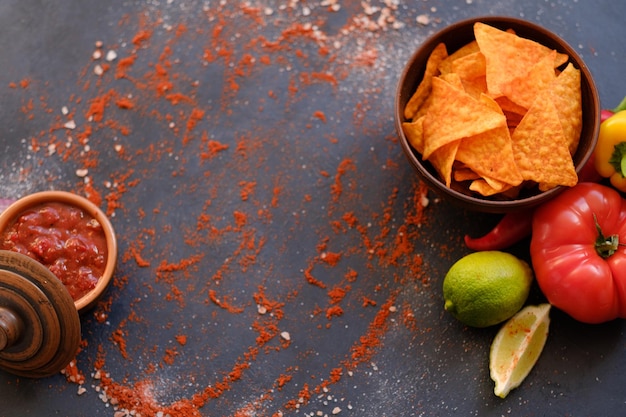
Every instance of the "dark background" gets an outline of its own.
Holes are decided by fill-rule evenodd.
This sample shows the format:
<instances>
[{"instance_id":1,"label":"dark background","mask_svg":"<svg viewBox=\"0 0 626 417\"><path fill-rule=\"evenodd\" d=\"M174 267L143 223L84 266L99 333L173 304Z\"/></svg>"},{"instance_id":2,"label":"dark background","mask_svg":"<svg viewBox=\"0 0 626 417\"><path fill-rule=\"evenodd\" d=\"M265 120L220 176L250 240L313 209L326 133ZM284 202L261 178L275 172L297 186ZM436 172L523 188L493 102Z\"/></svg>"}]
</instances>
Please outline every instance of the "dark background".
<instances>
[{"instance_id":1,"label":"dark background","mask_svg":"<svg viewBox=\"0 0 626 417\"><path fill-rule=\"evenodd\" d=\"M392 113L394 90L404 62L426 37L453 21L479 15L506 15L532 20L558 33L580 53L594 75L603 107L614 108L626 93L623 80L626 3L613 1L372 1L369 11L360 1L294 2L282 6L275 2L153 1L68 1L7 0L0 2L0 198L13 199L38 190L63 189L90 196L109 212L119 238L120 258L115 281L98 307L82 316L83 345L75 363L85 381L71 382L62 374L36 381L0 372L0 416L110 416L132 410L134 401L152 401L154 414L171 409L226 379L242 363L245 369L215 398L205 401L197 415L215 416L330 415L337 406L341 416L590 416L623 414L626 339L622 320L595 326L583 325L554 310L549 338L540 360L523 384L503 400L494 396L488 369L488 350L497 328L478 330L463 327L443 311L440 283L449 265L467 252L462 235L485 233L498 216L466 212L429 196L430 203L423 211L416 206L419 183L396 141ZM97 40L118 55L114 62L92 58ZM258 314L260 293L276 303L271 314ZM89 109L102 98L109 98L101 121ZM120 60L135 57L124 78L116 73ZM395 23L377 24L383 9L388 6ZM527 240L510 250L527 258ZM101 77L92 72L96 64L111 65ZM228 146L210 158L210 143ZM306 282L307 270L327 288ZM116 104L121 96L132 100L132 109ZM345 295L333 301L329 291L343 288ZM260 343L261 327L271 330L268 340ZM544 301L535 287L528 302ZM75 130L62 127L69 119L77 123ZM344 370L340 380L332 379L335 368ZM419 15L428 15L427 25L415 22ZM341 308L342 315L327 314L333 306ZM133 394L123 403L121 389ZM328 260L333 253L342 256L337 263ZM203 112L194 125L194 109ZM86 167L87 178L75 174Z\"/></svg>"}]
</instances>

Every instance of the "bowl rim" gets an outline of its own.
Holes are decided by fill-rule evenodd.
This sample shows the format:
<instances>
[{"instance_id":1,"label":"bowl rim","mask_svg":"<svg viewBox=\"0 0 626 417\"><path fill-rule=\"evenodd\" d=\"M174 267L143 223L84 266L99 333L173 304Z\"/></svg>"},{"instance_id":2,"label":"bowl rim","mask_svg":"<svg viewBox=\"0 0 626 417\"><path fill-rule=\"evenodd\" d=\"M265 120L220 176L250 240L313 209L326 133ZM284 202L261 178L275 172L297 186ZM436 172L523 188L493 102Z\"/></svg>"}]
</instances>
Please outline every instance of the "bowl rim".
<instances>
[{"instance_id":1,"label":"bowl rim","mask_svg":"<svg viewBox=\"0 0 626 417\"><path fill-rule=\"evenodd\" d=\"M96 286L80 298L73 301L77 311L81 313L91 308L99 299L111 282L116 268L118 252L118 247L116 235L113 227L110 221L104 212L96 205L86 198L72 192L53 190L36 192L22 197L10 204L0 215L0 234L4 233L4 231L20 213L34 206L42 204L56 202L63 203L75 206L81 209L94 218L99 222L103 230L105 237L107 249L107 258L104 272L96 284Z\"/></svg>"},{"instance_id":2,"label":"bowl rim","mask_svg":"<svg viewBox=\"0 0 626 417\"><path fill-rule=\"evenodd\" d=\"M589 111L594 118L594 124L591 130L591 144L575 166L577 173L583 168L593 153L596 144L600 126L600 103L598 91L590 69L574 48L558 34L534 22L516 17L500 15L489 15L487 16L476 16L456 21L446 26L425 38L417 47L406 62L400 75L396 86L394 108L394 117L395 127L405 154L411 163L424 178L429 188L433 189L437 194L444 193L444 198L451 199L460 205L475 211L498 213L502 213L521 210L533 207L546 201L565 191L568 187L558 186L547 191L522 198L513 200L492 200L466 194L446 186L441 180L422 164L421 156L409 143L402 129L402 123L405 122L403 107L408 99L403 93L406 88L405 83L407 78L416 65L417 57L426 51L426 57L438 43L440 38L479 22L501 27L507 24L522 27L552 40L558 45L559 52L567 53L570 58L567 62L573 62L581 73L581 83L586 83L591 106L583 107L583 111ZM519 36L535 40L525 34ZM423 70L426 61L418 67Z\"/></svg>"}]
</instances>

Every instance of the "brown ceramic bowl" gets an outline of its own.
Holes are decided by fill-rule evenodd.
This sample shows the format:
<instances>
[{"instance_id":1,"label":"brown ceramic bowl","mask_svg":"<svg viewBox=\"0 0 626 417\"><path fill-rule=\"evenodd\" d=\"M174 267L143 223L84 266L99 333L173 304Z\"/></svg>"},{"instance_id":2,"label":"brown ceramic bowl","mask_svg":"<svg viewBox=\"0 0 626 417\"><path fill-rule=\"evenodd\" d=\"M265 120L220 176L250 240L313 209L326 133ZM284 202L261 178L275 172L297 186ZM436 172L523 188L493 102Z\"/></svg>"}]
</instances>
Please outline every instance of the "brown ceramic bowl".
<instances>
[{"instance_id":1,"label":"brown ceramic bowl","mask_svg":"<svg viewBox=\"0 0 626 417\"><path fill-rule=\"evenodd\" d=\"M445 43L450 54L474 39L473 26L475 22L482 22L503 30L513 29L517 35L533 40L559 52L567 54L574 66L581 71L581 84L583 115L582 131L578 148L573 158L576 171L580 172L594 150L600 126L600 106L598 93L590 71L576 51L557 35L544 28L533 23L515 18L487 16L473 18L455 23L443 29L426 40L411 57L400 76L395 99L395 124L404 152L422 180L438 195L467 209L480 212L501 213L521 210L536 206L560 194L566 188L560 186L544 192L539 191L535 188L523 191L515 200L497 200L446 187L430 163L423 160L421 156L409 143L402 129L402 123L407 121L404 117L404 108L423 76L427 59L434 48L441 42Z\"/></svg>"},{"instance_id":2,"label":"brown ceramic bowl","mask_svg":"<svg viewBox=\"0 0 626 417\"><path fill-rule=\"evenodd\" d=\"M104 235L107 250L106 265L103 274L98 280L94 288L73 302L79 314L91 308L95 304L111 282L116 265L118 252L116 236L113 228L107 216L94 204L85 198L73 193L61 191L44 191L28 195L16 201L7 207L0 215L0 236L4 234L5 230L12 225L17 217L26 210L39 205L52 203L54 202L61 203L79 208L85 213L93 218L101 225Z\"/></svg>"}]
</instances>

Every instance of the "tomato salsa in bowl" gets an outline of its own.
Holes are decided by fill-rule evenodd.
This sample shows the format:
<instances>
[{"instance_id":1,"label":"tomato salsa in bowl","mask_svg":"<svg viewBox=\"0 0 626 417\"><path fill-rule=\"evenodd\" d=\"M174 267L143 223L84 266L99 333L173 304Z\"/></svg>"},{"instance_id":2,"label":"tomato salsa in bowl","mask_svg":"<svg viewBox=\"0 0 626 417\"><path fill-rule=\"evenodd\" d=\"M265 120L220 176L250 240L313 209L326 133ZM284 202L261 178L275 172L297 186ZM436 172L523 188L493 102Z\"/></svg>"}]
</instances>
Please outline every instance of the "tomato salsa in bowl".
<instances>
[{"instance_id":1,"label":"tomato salsa in bowl","mask_svg":"<svg viewBox=\"0 0 626 417\"><path fill-rule=\"evenodd\" d=\"M62 191L45 191L29 195L18 200L9 206L0 216L0 249L13 251L26 255L45 266L62 282L74 301L77 311L82 312L92 307L108 286L112 278L117 259L117 242L113 228L105 214L94 204L79 195Z\"/></svg>"}]
</instances>

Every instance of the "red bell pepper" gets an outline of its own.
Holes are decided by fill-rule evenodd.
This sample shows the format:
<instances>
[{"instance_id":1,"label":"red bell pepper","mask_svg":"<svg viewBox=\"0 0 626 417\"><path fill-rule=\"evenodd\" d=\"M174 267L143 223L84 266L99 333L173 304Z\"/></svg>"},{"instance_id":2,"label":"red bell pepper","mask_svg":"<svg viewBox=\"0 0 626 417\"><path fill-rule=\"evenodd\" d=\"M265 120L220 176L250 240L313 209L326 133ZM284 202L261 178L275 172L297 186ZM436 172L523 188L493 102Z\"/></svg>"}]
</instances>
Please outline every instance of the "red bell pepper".
<instances>
[{"instance_id":1,"label":"red bell pepper","mask_svg":"<svg viewBox=\"0 0 626 417\"><path fill-rule=\"evenodd\" d=\"M599 323L626 317L626 246L621 242L626 242L626 202L617 191L610 187L593 183L580 183L539 207L534 212L530 253L535 276L540 288L550 303L579 321L587 323Z\"/></svg>"}]
</instances>

